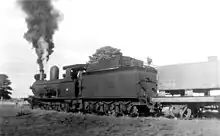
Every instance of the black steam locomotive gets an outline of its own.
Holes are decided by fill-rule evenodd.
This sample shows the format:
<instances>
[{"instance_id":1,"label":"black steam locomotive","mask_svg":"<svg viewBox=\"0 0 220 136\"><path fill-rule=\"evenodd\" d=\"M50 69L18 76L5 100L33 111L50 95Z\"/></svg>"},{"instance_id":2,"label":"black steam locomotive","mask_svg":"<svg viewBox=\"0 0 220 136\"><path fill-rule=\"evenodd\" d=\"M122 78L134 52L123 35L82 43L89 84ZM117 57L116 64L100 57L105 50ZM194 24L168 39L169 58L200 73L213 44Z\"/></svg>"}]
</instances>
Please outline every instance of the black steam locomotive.
<instances>
[{"instance_id":1,"label":"black steam locomotive","mask_svg":"<svg viewBox=\"0 0 220 136\"><path fill-rule=\"evenodd\" d=\"M45 80L46 76L42 70L39 74L35 75L35 81L31 87L34 96L30 96L28 100L31 104L32 109L37 107L48 110L51 109L59 111L63 111L70 112L79 111L87 113L92 113L110 115L108 114L121 115L131 115L148 114L152 112L158 112L160 109L158 103L153 102L151 98L157 96L157 70L150 66L144 66L143 62L132 58L120 55L117 55L116 57L106 60L102 60L98 63L94 64L79 64L67 66L63 67L63 70L67 73L63 74L63 79L59 79L59 68L56 66L51 67L50 72L50 80Z\"/></svg>"}]
</instances>

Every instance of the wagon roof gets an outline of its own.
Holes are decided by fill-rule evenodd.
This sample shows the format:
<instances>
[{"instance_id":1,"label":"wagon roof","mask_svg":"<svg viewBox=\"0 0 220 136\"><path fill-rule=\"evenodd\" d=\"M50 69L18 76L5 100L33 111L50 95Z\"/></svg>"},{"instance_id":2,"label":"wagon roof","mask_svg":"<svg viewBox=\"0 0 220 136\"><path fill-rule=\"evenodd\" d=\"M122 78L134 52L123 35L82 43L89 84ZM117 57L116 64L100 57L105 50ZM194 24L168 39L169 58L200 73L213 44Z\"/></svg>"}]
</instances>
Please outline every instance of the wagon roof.
<instances>
[{"instance_id":1,"label":"wagon roof","mask_svg":"<svg viewBox=\"0 0 220 136\"><path fill-rule=\"evenodd\" d=\"M183 63L173 64L165 65L157 66L157 68L169 67L178 66L185 66L196 65L200 65L212 63L220 63L220 60L215 60L217 61L207 61L195 62Z\"/></svg>"}]
</instances>

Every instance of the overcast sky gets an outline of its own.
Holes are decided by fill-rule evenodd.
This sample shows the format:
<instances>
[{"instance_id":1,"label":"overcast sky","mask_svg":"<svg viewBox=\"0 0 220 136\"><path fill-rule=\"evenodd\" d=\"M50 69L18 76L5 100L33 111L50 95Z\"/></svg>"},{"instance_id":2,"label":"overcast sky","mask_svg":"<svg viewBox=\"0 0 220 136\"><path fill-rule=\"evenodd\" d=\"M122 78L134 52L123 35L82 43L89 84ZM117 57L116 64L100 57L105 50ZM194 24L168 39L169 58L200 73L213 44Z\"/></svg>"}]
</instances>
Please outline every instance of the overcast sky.
<instances>
[{"instance_id":1,"label":"overcast sky","mask_svg":"<svg viewBox=\"0 0 220 136\"><path fill-rule=\"evenodd\" d=\"M220 0L214 0L210 1L206 0L186 0L182 1L178 0L104 0L57 0L54 4L56 8L60 10L64 16L64 20L59 24L59 29L54 36L55 47L54 52L51 56L47 66L57 65L61 68L65 65L79 63L83 63L88 60L88 56L94 53L97 48L108 45L121 49L123 54L143 60L148 56L152 57L154 65L163 65L179 63L202 61L206 61L208 56L213 55L220 57L219 49L220 43ZM21 97L25 95L32 94L28 87L32 84L34 74L39 71L36 62L37 57L32 47L22 36L27 31L24 14L16 4L14 0L0 0L0 15L1 19L0 24L0 73L7 73L12 82L12 86L14 90L13 96Z\"/></svg>"}]
</instances>

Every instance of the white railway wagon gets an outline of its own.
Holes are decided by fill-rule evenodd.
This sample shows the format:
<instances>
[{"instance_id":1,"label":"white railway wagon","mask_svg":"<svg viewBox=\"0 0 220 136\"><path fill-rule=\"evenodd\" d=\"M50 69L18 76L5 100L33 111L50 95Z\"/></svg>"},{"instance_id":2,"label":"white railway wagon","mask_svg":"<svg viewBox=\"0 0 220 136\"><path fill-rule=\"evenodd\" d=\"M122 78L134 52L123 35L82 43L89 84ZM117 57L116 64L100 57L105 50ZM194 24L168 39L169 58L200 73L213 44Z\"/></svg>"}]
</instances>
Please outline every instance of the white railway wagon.
<instances>
[{"instance_id":1,"label":"white railway wagon","mask_svg":"<svg viewBox=\"0 0 220 136\"><path fill-rule=\"evenodd\" d=\"M162 66L158 67L158 89L162 94L164 93L168 93L172 95L178 94L182 96L183 95L193 95L193 91L195 93L202 93L205 95L209 95L211 90L219 90L220 93L220 61L215 58L216 59L209 59L208 61L195 63L179 64Z\"/></svg>"}]
</instances>

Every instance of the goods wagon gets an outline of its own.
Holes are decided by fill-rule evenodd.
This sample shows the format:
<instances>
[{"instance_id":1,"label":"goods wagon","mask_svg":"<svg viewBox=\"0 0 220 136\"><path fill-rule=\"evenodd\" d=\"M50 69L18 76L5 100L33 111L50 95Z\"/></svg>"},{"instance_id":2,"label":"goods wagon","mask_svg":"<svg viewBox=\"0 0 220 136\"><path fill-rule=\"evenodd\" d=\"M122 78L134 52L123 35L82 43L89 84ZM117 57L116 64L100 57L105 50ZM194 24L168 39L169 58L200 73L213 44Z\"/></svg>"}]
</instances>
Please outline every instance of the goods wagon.
<instances>
[{"instance_id":1,"label":"goods wagon","mask_svg":"<svg viewBox=\"0 0 220 136\"><path fill-rule=\"evenodd\" d=\"M179 94L183 95L193 91L193 92L204 93L206 94L204 95L208 95L210 90L216 90L220 89L220 61L218 60L208 60L210 61L196 63L180 64L171 65L163 66L158 67L158 88L160 92L165 92L163 91L173 94Z\"/></svg>"}]
</instances>

